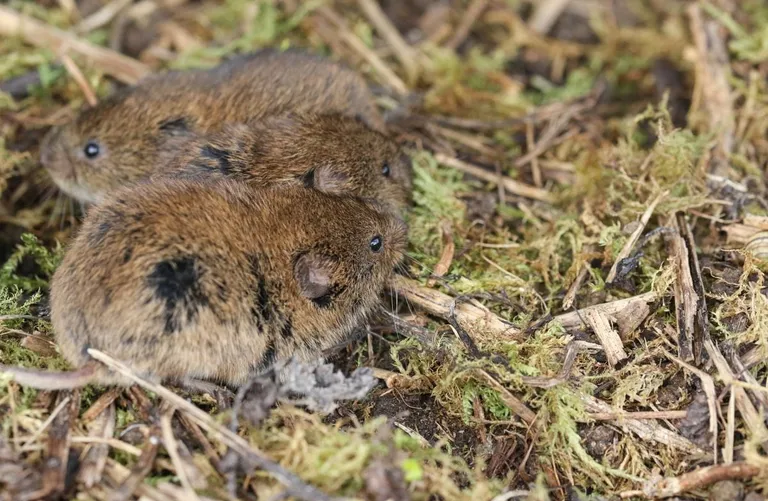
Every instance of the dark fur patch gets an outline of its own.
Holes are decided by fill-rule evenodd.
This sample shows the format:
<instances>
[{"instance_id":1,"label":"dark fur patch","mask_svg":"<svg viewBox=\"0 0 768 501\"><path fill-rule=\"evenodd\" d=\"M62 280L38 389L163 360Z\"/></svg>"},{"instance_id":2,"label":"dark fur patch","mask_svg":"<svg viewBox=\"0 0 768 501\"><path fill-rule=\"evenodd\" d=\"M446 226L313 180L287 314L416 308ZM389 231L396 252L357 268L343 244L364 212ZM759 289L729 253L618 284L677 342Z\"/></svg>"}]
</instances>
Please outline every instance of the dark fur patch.
<instances>
[{"instance_id":1,"label":"dark fur patch","mask_svg":"<svg viewBox=\"0 0 768 501\"><path fill-rule=\"evenodd\" d=\"M209 299L202 291L200 282L201 274L196 265L196 258L192 256L184 256L157 263L147 278L149 285L154 289L155 297L165 303L165 330L166 334L177 332L182 329L185 314L187 322L192 322L196 318L199 308L209 304Z\"/></svg>"},{"instance_id":2,"label":"dark fur patch","mask_svg":"<svg viewBox=\"0 0 768 501\"><path fill-rule=\"evenodd\" d=\"M124 251L123 256L123 264L125 264L129 262L132 256L133 249L131 247L127 247Z\"/></svg>"},{"instance_id":3,"label":"dark fur patch","mask_svg":"<svg viewBox=\"0 0 768 501\"><path fill-rule=\"evenodd\" d=\"M306 188L314 188L315 180L315 169L310 169L308 172L301 176L301 180L303 184Z\"/></svg>"},{"instance_id":4,"label":"dark fur patch","mask_svg":"<svg viewBox=\"0 0 768 501\"><path fill-rule=\"evenodd\" d=\"M271 367L276 362L277 358L277 351L274 343L271 339L266 347L265 352L262 358L261 366L263 369L267 369Z\"/></svg>"},{"instance_id":5,"label":"dark fur patch","mask_svg":"<svg viewBox=\"0 0 768 501\"><path fill-rule=\"evenodd\" d=\"M273 306L270 299L265 278L261 271L259 261L256 256L248 256L250 272L257 285L251 309L253 316L259 319L262 323L266 323L272 320L273 316Z\"/></svg>"},{"instance_id":6,"label":"dark fur patch","mask_svg":"<svg viewBox=\"0 0 768 501\"><path fill-rule=\"evenodd\" d=\"M338 295L342 293L347 287L335 285L329 289L328 293L312 300L316 305L321 308L329 308Z\"/></svg>"},{"instance_id":7,"label":"dark fur patch","mask_svg":"<svg viewBox=\"0 0 768 501\"><path fill-rule=\"evenodd\" d=\"M190 132L190 127L187 118L183 117L178 117L163 122L159 124L159 130L162 132L172 136L184 135Z\"/></svg>"},{"instance_id":8,"label":"dark fur patch","mask_svg":"<svg viewBox=\"0 0 768 501\"><path fill-rule=\"evenodd\" d=\"M208 144L200 148L200 155L205 158L217 162L218 169L221 173L226 175L231 172L230 154L228 151L220 149Z\"/></svg>"},{"instance_id":9,"label":"dark fur patch","mask_svg":"<svg viewBox=\"0 0 768 501\"><path fill-rule=\"evenodd\" d=\"M280 333L282 338L287 340L293 338L293 330L292 321L290 317L285 319L285 320Z\"/></svg>"}]
</instances>

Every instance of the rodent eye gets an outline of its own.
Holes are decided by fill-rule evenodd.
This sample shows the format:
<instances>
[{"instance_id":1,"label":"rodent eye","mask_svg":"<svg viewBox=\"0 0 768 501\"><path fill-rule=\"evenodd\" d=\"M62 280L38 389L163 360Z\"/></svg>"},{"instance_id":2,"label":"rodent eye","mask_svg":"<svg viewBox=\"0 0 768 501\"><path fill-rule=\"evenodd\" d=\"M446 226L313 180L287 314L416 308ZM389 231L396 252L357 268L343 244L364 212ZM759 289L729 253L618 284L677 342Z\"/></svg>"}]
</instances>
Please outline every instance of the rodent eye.
<instances>
[{"instance_id":1,"label":"rodent eye","mask_svg":"<svg viewBox=\"0 0 768 501\"><path fill-rule=\"evenodd\" d=\"M388 162L385 162L382 167L382 173L385 177L389 177L391 172L390 166Z\"/></svg>"},{"instance_id":2,"label":"rodent eye","mask_svg":"<svg viewBox=\"0 0 768 501\"><path fill-rule=\"evenodd\" d=\"M381 236L379 235L375 235L371 240L369 244L370 247L373 252L378 252L382 249L383 245L383 240Z\"/></svg>"},{"instance_id":3,"label":"rodent eye","mask_svg":"<svg viewBox=\"0 0 768 501\"><path fill-rule=\"evenodd\" d=\"M95 142L89 141L85 146L83 151L87 158L92 159L99 155L100 151L99 145Z\"/></svg>"}]
</instances>

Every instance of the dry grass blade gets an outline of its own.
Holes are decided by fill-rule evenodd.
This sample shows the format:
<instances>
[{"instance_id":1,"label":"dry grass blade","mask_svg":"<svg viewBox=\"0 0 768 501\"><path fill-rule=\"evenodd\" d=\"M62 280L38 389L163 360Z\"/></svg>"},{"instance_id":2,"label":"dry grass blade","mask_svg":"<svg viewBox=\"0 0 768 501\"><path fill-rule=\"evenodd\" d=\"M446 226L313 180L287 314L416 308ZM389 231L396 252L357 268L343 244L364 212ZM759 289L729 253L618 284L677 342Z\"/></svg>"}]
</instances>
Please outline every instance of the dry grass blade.
<instances>
[{"instance_id":1,"label":"dry grass blade","mask_svg":"<svg viewBox=\"0 0 768 501\"><path fill-rule=\"evenodd\" d=\"M75 32L79 34L85 34L107 25L122 11L132 3L132 0L114 0L104 5L97 11L81 21L75 28Z\"/></svg>"},{"instance_id":2,"label":"dry grass blade","mask_svg":"<svg viewBox=\"0 0 768 501\"><path fill-rule=\"evenodd\" d=\"M174 436L171 424L171 420L175 411L171 406L162 413L160 420L160 428L162 433L164 446L170 457L177 475L184 489L185 494L185 498L191 501L201 501L194 489L189 479L184 465L179 455L177 442Z\"/></svg>"},{"instance_id":3,"label":"dry grass blade","mask_svg":"<svg viewBox=\"0 0 768 501\"><path fill-rule=\"evenodd\" d=\"M418 54L402 37L398 30L391 22L381 8L378 3L373 0L358 0L359 6L369 20L391 47L397 57L403 66L407 75L407 81L413 84L418 77L419 69Z\"/></svg>"},{"instance_id":4,"label":"dry grass blade","mask_svg":"<svg viewBox=\"0 0 768 501\"><path fill-rule=\"evenodd\" d=\"M377 54L369 49L347 26L343 19L328 7L321 7L316 10L315 22L317 23L317 15L334 26L335 35L341 38L346 44L371 65L372 69L376 72L386 85L399 94L404 95L408 93L408 87L381 59Z\"/></svg>"},{"instance_id":5,"label":"dry grass blade","mask_svg":"<svg viewBox=\"0 0 768 501\"><path fill-rule=\"evenodd\" d=\"M435 158L438 162L449 167L454 168L470 175L491 183L499 184L508 192L512 194L548 203L552 203L556 200L553 195L547 191L512 179L507 176L500 176L494 173L463 161L446 155L441 153L436 153Z\"/></svg>"},{"instance_id":6,"label":"dry grass blade","mask_svg":"<svg viewBox=\"0 0 768 501\"><path fill-rule=\"evenodd\" d=\"M472 27L488 6L488 0L472 0L466 9L458 27L454 30L454 34L445 45L448 48L455 50L464 42L469 34Z\"/></svg>"},{"instance_id":7,"label":"dry grass blade","mask_svg":"<svg viewBox=\"0 0 768 501\"><path fill-rule=\"evenodd\" d=\"M745 389L734 385L730 389L735 393L736 406L744 421L747 427L754 436L763 437L768 436L768 431L757 410L747 394ZM725 384L731 384L737 379L733 373L725 358L720 351L710 339L705 342L705 349L713 361L721 378ZM764 449L768 450L768 444L764 444Z\"/></svg>"},{"instance_id":8,"label":"dry grass blade","mask_svg":"<svg viewBox=\"0 0 768 501\"><path fill-rule=\"evenodd\" d=\"M109 447L107 443L99 443L91 446L82 462L78 478L85 486L89 488L100 482L106 463ZM113 402L109 404L99 415L96 419L88 423L88 431L89 437L94 437L106 439L112 438L115 428L116 410Z\"/></svg>"},{"instance_id":9,"label":"dry grass blade","mask_svg":"<svg viewBox=\"0 0 768 501\"><path fill-rule=\"evenodd\" d=\"M476 371L494 388L499 392L504 403L517 415L525 422L533 427L536 419L536 414L531 410L521 401L516 397L505 387L492 376L481 368Z\"/></svg>"},{"instance_id":10,"label":"dry grass blade","mask_svg":"<svg viewBox=\"0 0 768 501\"><path fill-rule=\"evenodd\" d=\"M66 53L62 52L59 57L64 67L69 74L75 81L82 92L89 106L94 107L98 104L98 100L93 90L84 75L75 63Z\"/></svg>"},{"instance_id":11,"label":"dry grass blade","mask_svg":"<svg viewBox=\"0 0 768 501\"><path fill-rule=\"evenodd\" d=\"M616 278L620 262L631 255L633 249L639 240L653 213L659 202L669 194L665 192L658 195L651 203L644 212L640 219L638 226L634 230L617 256L606 278L606 283L612 283Z\"/></svg>"},{"instance_id":12,"label":"dry grass blade","mask_svg":"<svg viewBox=\"0 0 768 501\"><path fill-rule=\"evenodd\" d=\"M262 469L271 474L286 487L286 492L294 497L307 501L332 501L336 499L325 494L304 482L296 476L278 464L270 460L254 449L243 439L218 423L208 414L168 389L138 376L125 365L102 352L94 349L89 349L88 354L117 372L127 377L142 387L155 393L163 398L176 409L184 412L199 425L204 429L213 434L222 442L239 454L249 464Z\"/></svg>"},{"instance_id":13,"label":"dry grass blade","mask_svg":"<svg viewBox=\"0 0 768 501\"><path fill-rule=\"evenodd\" d=\"M53 50L65 46L70 50L79 54L87 59L100 70L127 84L134 84L143 77L150 73L150 68L136 60L77 38L65 32L17 12L8 7L0 6L0 34L6 37L20 37L28 43Z\"/></svg>"},{"instance_id":14,"label":"dry grass blade","mask_svg":"<svg viewBox=\"0 0 768 501\"><path fill-rule=\"evenodd\" d=\"M538 2L532 15L528 23L531 29L535 32L541 35L547 34L555 23L561 14L567 7L571 0L543 0Z\"/></svg>"}]
</instances>

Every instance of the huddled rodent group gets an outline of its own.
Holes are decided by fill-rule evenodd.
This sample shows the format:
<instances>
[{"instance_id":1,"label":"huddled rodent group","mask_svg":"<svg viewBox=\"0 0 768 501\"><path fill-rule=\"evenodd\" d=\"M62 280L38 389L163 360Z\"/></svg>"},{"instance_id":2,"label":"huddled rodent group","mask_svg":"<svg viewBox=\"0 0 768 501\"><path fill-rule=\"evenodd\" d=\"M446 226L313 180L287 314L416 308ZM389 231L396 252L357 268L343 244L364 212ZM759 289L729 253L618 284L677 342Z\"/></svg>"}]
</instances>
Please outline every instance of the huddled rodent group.
<instances>
[{"instance_id":1,"label":"huddled rodent group","mask_svg":"<svg viewBox=\"0 0 768 501\"><path fill-rule=\"evenodd\" d=\"M68 388L94 381L109 385L130 383L91 360L86 351L94 347L122 360L144 376L160 380L210 379L237 387L251 373L294 355L301 359L317 358L323 350L343 340L375 307L379 293L405 251L406 229L401 217L411 194L410 160L387 134L364 80L348 68L297 51L277 52L269 50L229 60L214 69L158 74L116 94L46 136L41 147L41 161L63 192L92 204L51 285L52 322L60 351L78 370L62 373L49 373L13 367L0 367L24 385L47 389Z\"/></svg>"}]
</instances>

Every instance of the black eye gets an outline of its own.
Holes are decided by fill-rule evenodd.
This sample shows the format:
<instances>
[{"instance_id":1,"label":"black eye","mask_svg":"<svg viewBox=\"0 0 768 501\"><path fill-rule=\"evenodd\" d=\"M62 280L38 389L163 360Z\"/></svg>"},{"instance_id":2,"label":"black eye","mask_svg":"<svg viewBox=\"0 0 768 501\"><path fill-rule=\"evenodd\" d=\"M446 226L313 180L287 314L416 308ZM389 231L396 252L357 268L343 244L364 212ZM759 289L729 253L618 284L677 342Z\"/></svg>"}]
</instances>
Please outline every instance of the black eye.
<instances>
[{"instance_id":1,"label":"black eye","mask_svg":"<svg viewBox=\"0 0 768 501\"><path fill-rule=\"evenodd\" d=\"M388 162L385 162L383 165L382 169L382 173L385 177L389 177L391 170Z\"/></svg>"},{"instance_id":2,"label":"black eye","mask_svg":"<svg viewBox=\"0 0 768 501\"><path fill-rule=\"evenodd\" d=\"M378 252L382 249L383 245L383 240L381 236L379 235L375 235L371 240L369 244L370 247L373 252Z\"/></svg>"},{"instance_id":3,"label":"black eye","mask_svg":"<svg viewBox=\"0 0 768 501\"><path fill-rule=\"evenodd\" d=\"M84 149L84 153L86 157L92 159L99 155L100 149L98 144L92 141L90 141L85 145Z\"/></svg>"}]
</instances>

